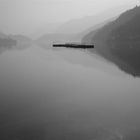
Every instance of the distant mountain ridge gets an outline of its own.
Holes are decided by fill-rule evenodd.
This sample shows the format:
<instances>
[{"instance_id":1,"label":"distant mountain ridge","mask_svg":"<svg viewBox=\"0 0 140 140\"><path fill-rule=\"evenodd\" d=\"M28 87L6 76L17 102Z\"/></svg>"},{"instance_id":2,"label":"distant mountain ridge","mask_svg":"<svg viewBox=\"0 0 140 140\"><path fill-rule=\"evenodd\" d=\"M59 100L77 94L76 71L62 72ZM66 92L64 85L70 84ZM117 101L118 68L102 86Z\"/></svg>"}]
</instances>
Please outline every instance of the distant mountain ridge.
<instances>
[{"instance_id":1,"label":"distant mountain ridge","mask_svg":"<svg viewBox=\"0 0 140 140\"><path fill-rule=\"evenodd\" d=\"M36 43L41 46L45 48L51 48L51 47L53 43L57 43L74 42L74 43L76 42L81 43L82 38L93 30L96 30L100 28L106 24L107 23L117 18L118 17L118 13L120 13L129 7L131 6L129 5L122 5L118 7L114 7L110 9L104 11L104 12L96 14L94 14L91 16L87 16L75 19L73 19L65 23L61 23L57 29L51 33L44 33L45 31L44 29L43 35L42 35L34 41ZM90 40L88 36L85 40L86 40ZM92 44L88 42L90 41L87 41L86 45L87 44ZM113 9L113 13L112 11ZM91 35L92 37L92 34Z\"/></svg>"},{"instance_id":2,"label":"distant mountain ridge","mask_svg":"<svg viewBox=\"0 0 140 140\"><path fill-rule=\"evenodd\" d=\"M62 43L69 42L67 43L74 42L72 43L78 42L78 43L82 41L82 38L92 30L96 30L100 28L104 25L110 21L111 21L116 18L112 18L107 20L104 21L104 20L98 24L91 26L90 26L84 30L81 31L76 33L68 33L70 32L62 33L51 33L42 35L42 36L35 40L36 43L41 46L46 48L50 47L49 48L51 47L53 43ZM74 25L72 26L78 26L76 25L72 24ZM87 44L91 44L89 43L84 43Z\"/></svg>"},{"instance_id":3,"label":"distant mountain ridge","mask_svg":"<svg viewBox=\"0 0 140 140\"><path fill-rule=\"evenodd\" d=\"M66 34L75 34L80 33L90 28L91 27L93 27L100 24L101 23L105 22L113 18L118 16L121 13L130 7L130 5L122 5L120 6L114 7L107 10L103 11L100 13L96 13L90 16L87 16L76 19L71 20L61 25L55 32L55 33Z\"/></svg>"},{"instance_id":4,"label":"distant mountain ridge","mask_svg":"<svg viewBox=\"0 0 140 140\"><path fill-rule=\"evenodd\" d=\"M31 39L25 36L21 35L9 35L5 34L2 32L0 32L0 53L7 49L9 50L10 49L23 49L29 47L31 45L32 41Z\"/></svg>"},{"instance_id":5,"label":"distant mountain ridge","mask_svg":"<svg viewBox=\"0 0 140 140\"><path fill-rule=\"evenodd\" d=\"M128 10L120 15L117 19L112 22L108 23L108 24L101 28L94 34L93 35L91 41L95 46L95 48L99 54L100 54L104 57L115 63L122 69L127 72L132 74L133 75L139 76L140 74L140 61L139 63L140 55L140 25L140 7L138 6L137 6L132 9ZM87 37L90 35L88 34L86 37Z\"/></svg>"},{"instance_id":6,"label":"distant mountain ridge","mask_svg":"<svg viewBox=\"0 0 140 140\"><path fill-rule=\"evenodd\" d=\"M8 35L4 34L5 33L0 32L0 48L8 48L8 49L14 46L16 46L17 42L17 41Z\"/></svg>"}]
</instances>

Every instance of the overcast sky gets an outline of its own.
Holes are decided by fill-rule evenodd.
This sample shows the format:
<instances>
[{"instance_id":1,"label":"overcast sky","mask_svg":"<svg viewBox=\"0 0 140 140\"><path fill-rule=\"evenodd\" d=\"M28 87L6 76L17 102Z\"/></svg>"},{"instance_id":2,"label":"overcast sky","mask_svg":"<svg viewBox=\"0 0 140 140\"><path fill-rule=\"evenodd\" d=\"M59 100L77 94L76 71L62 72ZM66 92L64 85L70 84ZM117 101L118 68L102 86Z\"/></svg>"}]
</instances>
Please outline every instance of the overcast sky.
<instances>
[{"instance_id":1,"label":"overcast sky","mask_svg":"<svg viewBox=\"0 0 140 140\"><path fill-rule=\"evenodd\" d=\"M27 27L31 29L36 27L47 23L48 22L55 22L66 21L75 18L79 18L84 16L93 15L97 13L99 13L105 10L122 5L133 5L140 4L139 0L0 0L0 30L8 30L12 32L12 31L17 30L17 29L22 31L26 26L27 31ZM24 24L24 28L23 27Z\"/></svg>"}]
</instances>

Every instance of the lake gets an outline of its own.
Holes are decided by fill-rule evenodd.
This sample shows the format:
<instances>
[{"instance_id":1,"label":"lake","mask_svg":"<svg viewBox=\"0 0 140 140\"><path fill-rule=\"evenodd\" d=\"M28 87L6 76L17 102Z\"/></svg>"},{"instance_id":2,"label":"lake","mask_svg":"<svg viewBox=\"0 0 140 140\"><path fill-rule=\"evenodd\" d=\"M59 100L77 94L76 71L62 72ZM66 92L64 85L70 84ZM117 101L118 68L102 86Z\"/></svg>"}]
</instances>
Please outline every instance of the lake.
<instances>
[{"instance_id":1,"label":"lake","mask_svg":"<svg viewBox=\"0 0 140 140\"><path fill-rule=\"evenodd\" d=\"M0 134L0 139L5 140L127 140L140 140L140 107L140 79L132 77L132 76L125 73L112 63L102 58L95 53L92 53L86 50L76 49L68 49L62 48L58 49L45 49L36 45L33 45L26 49L20 50L15 50L17 49L3 51L0 55Z\"/></svg>"}]
</instances>

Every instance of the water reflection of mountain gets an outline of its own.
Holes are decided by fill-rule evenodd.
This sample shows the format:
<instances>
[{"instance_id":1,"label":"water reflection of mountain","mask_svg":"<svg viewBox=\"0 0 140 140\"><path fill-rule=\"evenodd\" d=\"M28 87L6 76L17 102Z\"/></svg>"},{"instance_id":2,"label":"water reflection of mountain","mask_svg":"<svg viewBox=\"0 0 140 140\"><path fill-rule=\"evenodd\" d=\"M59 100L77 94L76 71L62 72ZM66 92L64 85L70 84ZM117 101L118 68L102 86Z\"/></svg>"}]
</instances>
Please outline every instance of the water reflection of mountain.
<instances>
[{"instance_id":1,"label":"water reflection of mountain","mask_svg":"<svg viewBox=\"0 0 140 140\"><path fill-rule=\"evenodd\" d=\"M119 18L112 22L111 22L98 30L98 31L91 33L85 37L87 38L88 36L91 38L91 41L94 45L95 43L95 49L103 56L116 64L123 70L133 75L138 76L140 75L140 62L139 64L140 54L139 44L140 29L139 24L140 26L140 7L137 7L136 5L136 7L132 9L125 12L119 16ZM93 35L92 38L91 37L91 35Z\"/></svg>"}]
</instances>

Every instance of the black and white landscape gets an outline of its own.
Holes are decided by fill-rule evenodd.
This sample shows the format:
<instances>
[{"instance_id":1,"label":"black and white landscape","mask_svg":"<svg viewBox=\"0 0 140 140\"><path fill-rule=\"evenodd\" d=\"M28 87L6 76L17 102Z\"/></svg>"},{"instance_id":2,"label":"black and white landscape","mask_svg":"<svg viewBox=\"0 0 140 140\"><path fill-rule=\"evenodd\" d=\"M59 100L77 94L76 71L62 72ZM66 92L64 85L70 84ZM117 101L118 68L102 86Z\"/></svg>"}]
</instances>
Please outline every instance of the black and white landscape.
<instances>
[{"instance_id":1,"label":"black and white landscape","mask_svg":"<svg viewBox=\"0 0 140 140\"><path fill-rule=\"evenodd\" d=\"M74 0L43 0L7 1L0 0L0 54L0 140L140 140L140 60L140 50L139 46L140 36L140 9L139 2L135 0L120 0L116 1L106 0ZM54 48L53 43L77 43L90 45L94 45L94 49Z\"/></svg>"}]
</instances>

